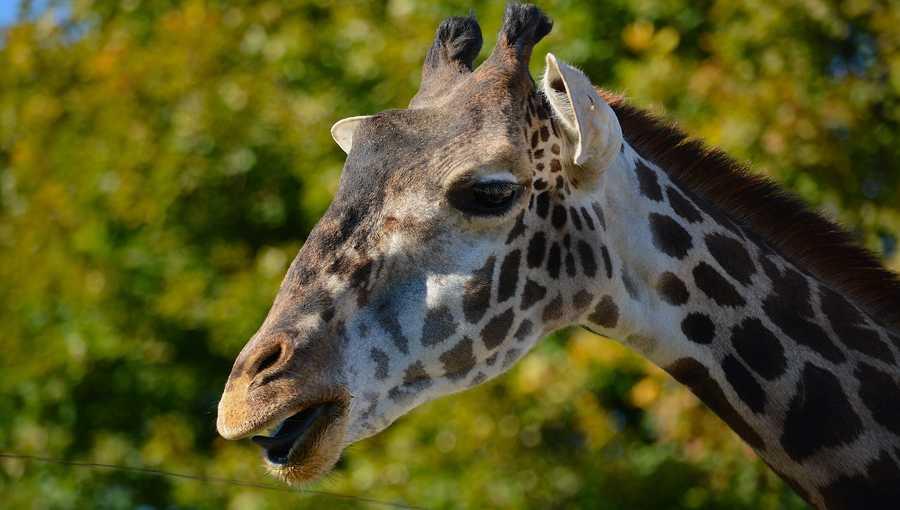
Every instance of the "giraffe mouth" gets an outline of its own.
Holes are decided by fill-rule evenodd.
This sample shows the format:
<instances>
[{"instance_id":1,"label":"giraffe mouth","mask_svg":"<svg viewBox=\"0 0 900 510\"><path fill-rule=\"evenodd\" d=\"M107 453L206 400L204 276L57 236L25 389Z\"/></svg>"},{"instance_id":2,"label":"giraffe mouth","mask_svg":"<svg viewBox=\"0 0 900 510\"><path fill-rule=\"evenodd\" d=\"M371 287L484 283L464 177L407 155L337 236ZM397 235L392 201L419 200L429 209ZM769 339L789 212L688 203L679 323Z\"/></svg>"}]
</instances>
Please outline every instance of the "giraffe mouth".
<instances>
[{"instance_id":1,"label":"giraffe mouth","mask_svg":"<svg viewBox=\"0 0 900 510\"><path fill-rule=\"evenodd\" d=\"M279 422L270 435L255 435L250 439L263 449L265 458L273 467L278 468L294 464L302 463L303 459L313 454L317 443L321 441L331 425L337 421L343 415L341 407L337 402L326 402L308 406Z\"/></svg>"}]
</instances>

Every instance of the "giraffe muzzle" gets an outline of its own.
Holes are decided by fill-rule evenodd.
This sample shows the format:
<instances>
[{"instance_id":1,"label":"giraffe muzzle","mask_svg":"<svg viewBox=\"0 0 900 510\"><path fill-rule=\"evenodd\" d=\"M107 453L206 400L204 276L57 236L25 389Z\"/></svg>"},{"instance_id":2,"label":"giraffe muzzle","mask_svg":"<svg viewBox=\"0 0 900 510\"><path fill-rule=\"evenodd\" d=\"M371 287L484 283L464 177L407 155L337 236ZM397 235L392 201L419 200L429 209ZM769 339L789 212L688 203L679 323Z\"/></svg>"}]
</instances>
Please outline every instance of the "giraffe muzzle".
<instances>
[{"instance_id":1,"label":"giraffe muzzle","mask_svg":"<svg viewBox=\"0 0 900 510\"><path fill-rule=\"evenodd\" d=\"M327 341L327 330L307 331L302 335L292 330L278 329L257 334L236 359L218 407L217 428L222 437L233 440L249 438L262 448L265 465L274 475L290 483L308 482L327 473L338 459L343 449L352 397L340 374L339 358L334 343Z\"/></svg>"},{"instance_id":2,"label":"giraffe muzzle","mask_svg":"<svg viewBox=\"0 0 900 510\"><path fill-rule=\"evenodd\" d=\"M321 438L331 424L340 418L342 413L339 404L334 402L311 405L281 421L270 436L262 435L254 435L251 440L264 450L266 461L275 466L283 466L289 464L292 460L306 452Z\"/></svg>"}]
</instances>

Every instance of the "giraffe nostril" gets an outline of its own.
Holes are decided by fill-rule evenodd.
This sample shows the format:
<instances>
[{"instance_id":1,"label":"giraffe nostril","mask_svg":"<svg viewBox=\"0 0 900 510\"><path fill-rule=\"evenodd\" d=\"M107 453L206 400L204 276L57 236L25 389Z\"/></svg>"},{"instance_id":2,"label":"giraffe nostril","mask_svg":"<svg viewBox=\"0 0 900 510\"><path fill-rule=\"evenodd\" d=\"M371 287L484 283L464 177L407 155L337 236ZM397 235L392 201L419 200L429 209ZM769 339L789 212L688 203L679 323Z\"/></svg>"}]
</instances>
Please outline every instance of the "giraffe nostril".
<instances>
[{"instance_id":1,"label":"giraffe nostril","mask_svg":"<svg viewBox=\"0 0 900 510\"><path fill-rule=\"evenodd\" d=\"M258 375L275 365L281 357L282 351L282 347L280 343L277 343L271 351L260 358L253 372L254 376Z\"/></svg>"}]
</instances>

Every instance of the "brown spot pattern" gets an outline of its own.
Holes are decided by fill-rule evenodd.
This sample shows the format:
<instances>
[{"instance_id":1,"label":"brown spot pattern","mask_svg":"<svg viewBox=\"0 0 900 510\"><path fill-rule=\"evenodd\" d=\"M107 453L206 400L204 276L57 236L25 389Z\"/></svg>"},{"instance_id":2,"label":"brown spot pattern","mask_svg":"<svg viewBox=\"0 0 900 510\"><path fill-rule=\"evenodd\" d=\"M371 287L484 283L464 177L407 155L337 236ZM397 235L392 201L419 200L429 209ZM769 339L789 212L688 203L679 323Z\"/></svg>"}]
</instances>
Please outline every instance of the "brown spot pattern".
<instances>
[{"instance_id":1,"label":"brown spot pattern","mask_svg":"<svg viewBox=\"0 0 900 510\"><path fill-rule=\"evenodd\" d=\"M688 221L690 223L697 223L702 221L702 216L690 201L674 188L670 186L671 187L667 187L667 193L670 205L676 214Z\"/></svg>"},{"instance_id":2,"label":"brown spot pattern","mask_svg":"<svg viewBox=\"0 0 900 510\"><path fill-rule=\"evenodd\" d=\"M605 295L597 304L593 312L587 317L590 321L606 328L613 328L617 325L619 316L619 311L618 307L613 300L611 296Z\"/></svg>"},{"instance_id":3,"label":"brown spot pattern","mask_svg":"<svg viewBox=\"0 0 900 510\"><path fill-rule=\"evenodd\" d=\"M561 295L557 295L554 299L549 302L545 307L542 314L542 318L544 322L552 322L560 320L563 315L563 301Z\"/></svg>"},{"instance_id":4,"label":"brown spot pattern","mask_svg":"<svg viewBox=\"0 0 900 510\"><path fill-rule=\"evenodd\" d=\"M799 463L823 448L848 444L857 438L862 431L862 422L850 405L839 380L829 371L808 363L804 366L801 378L797 385L797 391L790 401L780 442L785 452Z\"/></svg>"},{"instance_id":5,"label":"brown spot pattern","mask_svg":"<svg viewBox=\"0 0 900 510\"><path fill-rule=\"evenodd\" d=\"M879 334L865 325L865 320L860 311L841 295L826 287L820 287L821 293L821 305L823 314L827 317L840 341L849 348L890 364L895 364L895 359L888 345L880 339Z\"/></svg>"},{"instance_id":6,"label":"brown spot pattern","mask_svg":"<svg viewBox=\"0 0 900 510\"><path fill-rule=\"evenodd\" d=\"M707 368L698 361L692 358L681 358L665 369L678 381L686 386L715 413L721 418L742 438L754 449L760 450L764 449L764 442L762 438L733 407L716 381L711 377Z\"/></svg>"},{"instance_id":7,"label":"brown spot pattern","mask_svg":"<svg viewBox=\"0 0 900 510\"><path fill-rule=\"evenodd\" d=\"M774 380L785 372L787 364L782 344L778 339L758 318L747 318L732 329L731 342L740 357L749 365L752 370L767 380Z\"/></svg>"},{"instance_id":8,"label":"brown spot pattern","mask_svg":"<svg viewBox=\"0 0 900 510\"><path fill-rule=\"evenodd\" d=\"M425 316L422 331L421 342L423 346L429 347L444 341L455 333L458 325L449 308L445 306L438 306L428 310Z\"/></svg>"},{"instance_id":9,"label":"brown spot pattern","mask_svg":"<svg viewBox=\"0 0 900 510\"><path fill-rule=\"evenodd\" d=\"M488 349L493 349L502 343L507 336L514 320L514 312L511 307L505 311L495 316L486 324L481 333L481 337L484 344Z\"/></svg>"},{"instance_id":10,"label":"brown spot pattern","mask_svg":"<svg viewBox=\"0 0 900 510\"><path fill-rule=\"evenodd\" d=\"M680 260L684 258L693 246L691 235L676 221L668 216L652 212L649 216L649 222L652 238L653 245L659 250L669 256Z\"/></svg>"},{"instance_id":11,"label":"brown spot pattern","mask_svg":"<svg viewBox=\"0 0 900 510\"><path fill-rule=\"evenodd\" d=\"M716 233L706 235L705 240L708 250L713 257L719 264L730 276L743 285L749 285L751 282L751 278L756 272L756 268L750 255L740 242L730 237Z\"/></svg>"},{"instance_id":12,"label":"brown spot pattern","mask_svg":"<svg viewBox=\"0 0 900 510\"><path fill-rule=\"evenodd\" d=\"M699 262L692 272L696 286L718 305L721 306L736 307L743 306L747 303L731 283L726 280L723 276L710 265L705 262Z\"/></svg>"},{"instance_id":13,"label":"brown spot pattern","mask_svg":"<svg viewBox=\"0 0 900 510\"><path fill-rule=\"evenodd\" d=\"M662 200L662 192L656 173L642 162L638 160L635 166L635 170L638 180L640 192L645 196L650 199L658 202Z\"/></svg>"},{"instance_id":14,"label":"brown spot pattern","mask_svg":"<svg viewBox=\"0 0 900 510\"><path fill-rule=\"evenodd\" d=\"M690 296L688 289L682 280L676 274L669 272L664 272L659 278L657 286L660 295L664 301L672 305L678 306L686 303Z\"/></svg>"},{"instance_id":15,"label":"brown spot pattern","mask_svg":"<svg viewBox=\"0 0 900 510\"><path fill-rule=\"evenodd\" d=\"M491 290L495 260L495 256L490 256L482 267L474 273L472 277L467 281L464 287L463 306L464 315L470 323L476 323L484 316L490 304Z\"/></svg>"},{"instance_id":16,"label":"brown spot pattern","mask_svg":"<svg viewBox=\"0 0 900 510\"><path fill-rule=\"evenodd\" d=\"M439 359L443 366L446 377L454 381L465 378L474 367L477 361L473 353L473 341L469 338L465 337L451 349L439 356Z\"/></svg>"},{"instance_id":17,"label":"brown spot pattern","mask_svg":"<svg viewBox=\"0 0 900 510\"><path fill-rule=\"evenodd\" d=\"M511 252L505 257L501 266L499 278L498 289L497 302L501 303L512 297L516 290L517 286L519 269L521 258L521 251L517 249Z\"/></svg>"},{"instance_id":18,"label":"brown spot pattern","mask_svg":"<svg viewBox=\"0 0 900 510\"><path fill-rule=\"evenodd\" d=\"M763 412L767 401L766 395L763 389L750 372L737 358L729 354L722 360L722 368L725 375L726 379L740 399L755 413L760 414Z\"/></svg>"}]
</instances>

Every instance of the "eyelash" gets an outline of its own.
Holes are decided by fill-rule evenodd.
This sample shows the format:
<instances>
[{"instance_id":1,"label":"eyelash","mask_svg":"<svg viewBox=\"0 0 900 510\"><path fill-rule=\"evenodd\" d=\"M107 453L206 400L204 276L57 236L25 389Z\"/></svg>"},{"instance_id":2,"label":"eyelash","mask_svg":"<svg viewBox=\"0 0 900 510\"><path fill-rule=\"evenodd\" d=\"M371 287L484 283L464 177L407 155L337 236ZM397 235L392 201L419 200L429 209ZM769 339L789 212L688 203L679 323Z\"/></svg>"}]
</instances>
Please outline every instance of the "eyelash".
<instances>
[{"instance_id":1,"label":"eyelash","mask_svg":"<svg viewBox=\"0 0 900 510\"><path fill-rule=\"evenodd\" d=\"M449 190L448 199L453 206L465 213L478 216L498 216L507 212L520 196L523 186L516 182L502 181L476 181L467 183Z\"/></svg>"}]
</instances>

